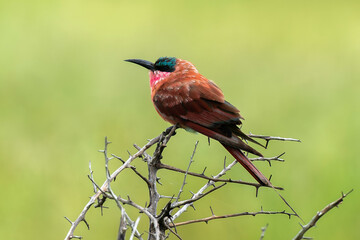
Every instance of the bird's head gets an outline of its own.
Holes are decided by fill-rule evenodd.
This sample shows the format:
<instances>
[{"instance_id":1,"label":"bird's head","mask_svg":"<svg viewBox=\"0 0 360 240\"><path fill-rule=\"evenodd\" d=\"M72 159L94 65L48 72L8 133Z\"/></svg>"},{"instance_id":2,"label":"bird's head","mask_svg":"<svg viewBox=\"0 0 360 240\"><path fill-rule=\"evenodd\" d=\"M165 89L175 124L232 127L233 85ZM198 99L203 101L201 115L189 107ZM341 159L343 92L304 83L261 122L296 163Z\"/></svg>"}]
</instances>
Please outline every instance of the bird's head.
<instances>
[{"instance_id":1,"label":"bird's head","mask_svg":"<svg viewBox=\"0 0 360 240\"><path fill-rule=\"evenodd\" d=\"M173 57L161 57L154 63L150 62L150 61L139 59L128 59L124 61L135 63L149 70L150 82L150 86L152 87L163 80L180 71L187 70L183 72L187 72L191 69L193 69L197 70L195 68L190 62Z\"/></svg>"}]
</instances>

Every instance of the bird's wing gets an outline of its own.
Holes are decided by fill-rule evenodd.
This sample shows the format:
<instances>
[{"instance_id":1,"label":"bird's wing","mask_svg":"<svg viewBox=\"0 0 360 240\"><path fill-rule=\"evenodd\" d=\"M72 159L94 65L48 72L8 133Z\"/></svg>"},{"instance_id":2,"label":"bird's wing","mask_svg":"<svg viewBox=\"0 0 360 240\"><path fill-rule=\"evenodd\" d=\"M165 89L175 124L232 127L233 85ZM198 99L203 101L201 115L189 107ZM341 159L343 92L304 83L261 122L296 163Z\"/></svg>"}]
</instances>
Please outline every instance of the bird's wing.
<instances>
[{"instance_id":1,"label":"bird's wing","mask_svg":"<svg viewBox=\"0 0 360 240\"><path fill-rule=\"evenodd\" d=\"M238 136L259 144L259 143L249 137L245 134L241 132L237 125L241 124L239 110L228 102L224 100L224 96L221 90L212 82L208 80L196 80L190 79L174 82L166 82L159 88L153 96L153 101L156 108L159 113L164 119L174 123L178 123L184 127L190 128L207 136L217 140L226 145L252 153L259 156L263 156L259 152L249 146L236 136Z\"/></svg>"},{"instance_id":2,"label":"bird's wing","mask_svg":"<svg viewBox=\"0 0 360 240\"><path fill-rule=\"evenodd\" d=\"M222 91L212 82L207 80L198 80L188 79L190 80L165 83L156 92L153 97L154 104L158 111L164 116L179 118L182 121L190 121L205 127L211 128L219 126L225 123L230 124L241 124L239 110L229 103L225 101Z\"/></svg>"}]
</instances>

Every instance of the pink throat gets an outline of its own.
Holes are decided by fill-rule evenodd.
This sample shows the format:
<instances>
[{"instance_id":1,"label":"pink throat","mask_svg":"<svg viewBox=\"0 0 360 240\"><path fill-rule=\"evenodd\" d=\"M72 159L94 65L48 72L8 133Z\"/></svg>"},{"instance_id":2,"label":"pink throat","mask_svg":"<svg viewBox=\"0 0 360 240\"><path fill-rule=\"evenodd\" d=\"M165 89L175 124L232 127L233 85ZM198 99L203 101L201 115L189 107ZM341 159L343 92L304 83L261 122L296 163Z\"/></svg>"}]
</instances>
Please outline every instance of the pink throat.
<instances>
[{"instance_id":1,"label":"pink throat","mask_svg":"<svg viewBox=\"0 0 360 240\"><path fill-rule=\"evenodd\" d=\"M172 73L170 72L153 71L155 72L151 71L149 72L150 82L150 86L153 87L158 83L167 77Z\"/></svg>"}]
</instances>

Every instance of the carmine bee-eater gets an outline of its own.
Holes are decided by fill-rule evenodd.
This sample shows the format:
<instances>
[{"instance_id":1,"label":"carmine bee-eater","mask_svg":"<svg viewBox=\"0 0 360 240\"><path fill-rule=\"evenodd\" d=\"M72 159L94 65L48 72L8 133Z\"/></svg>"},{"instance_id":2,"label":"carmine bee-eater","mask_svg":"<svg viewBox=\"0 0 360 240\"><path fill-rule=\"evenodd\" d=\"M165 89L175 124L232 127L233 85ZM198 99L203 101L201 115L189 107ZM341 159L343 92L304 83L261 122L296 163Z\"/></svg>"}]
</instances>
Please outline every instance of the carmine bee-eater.
<instances>
[{"instance_id":1,"label":"carmine bee-eater","mask_svg":"<svg viewBox=\"0 0 360 240\"><path fill-rule=\"evenodd\" d=\"M260 144L242 132L239 127L242 123L242 118L237 108L225 100L224 96L221 90L215 83L201 75L192 63L188 61L172 57L161 57L154 63L145 60L137 59L131 59L125 60L139 65L149 70L151 93L151 97L157 112L165 120L186 129L191 129L218 141L223 145L226 149L261 185L272 186L270 182L251 162L244 154L242 150L259 156L263 155L242 140L246 140L260 145Z\"/></svg>"}]
</instances>

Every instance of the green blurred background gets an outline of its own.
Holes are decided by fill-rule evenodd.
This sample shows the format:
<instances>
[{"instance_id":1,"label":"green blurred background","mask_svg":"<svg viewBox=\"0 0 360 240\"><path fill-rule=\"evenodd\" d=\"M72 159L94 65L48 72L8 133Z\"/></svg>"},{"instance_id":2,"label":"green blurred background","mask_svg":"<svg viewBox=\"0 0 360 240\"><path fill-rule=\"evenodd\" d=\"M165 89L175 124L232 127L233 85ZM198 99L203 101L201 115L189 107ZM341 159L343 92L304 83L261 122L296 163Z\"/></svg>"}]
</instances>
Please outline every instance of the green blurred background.
<instances>
[{"instance_id":1,"label":"green blurred background","mask_svg":"<svg viewBox=\"0 0 360 240\"><path fill-rule=\"evenodd\" d=\"M360 226L359 211L359 164L358 154L360 127L359 101L360 53L360 1L103 1L85 0L36 1L0 1L0 180L1 184L0 231L2 239L63 239L70 226L63 216L75 220L92 193L92 186L87 178L89 161L92 161L95 179L100 185L104 180L104 159L97 150L102 149L105 135L111 140L110 151L124 158L128 156L127 150L134 153L133 142L142 145L169 126L157 115L151 103L147 71L122 60L129 58L140 58L154 61L161 56L174 56L192 61L202 74L216 82L222 89L228 100L240 109L245 119L244 132L299 138L303 143L272 142L264 154L271 156L285 151L286 163L274 163L270 169L266 163L256 163L267 176L273 174L273 183L287 189L282 193L307 223L319 209L340 196L341 191L355 190L339 209L334 209L306 235L320 239L357 239L356 229ZM299 230L298 219L289 220L284 216L256 216L214 221L207 224L196 224L178 228L179 234L186 239L259 239L262 227L269 223L265 239L291 239ZM209 216L211 205L217 215L248 211L287 209L273 190L264 189L256 199L254 189L246 186L229 185L195 204L196 211L190 209L178 220L184 220ZM185 169L197 139L200 143L191 170L199 172L206 166L208 175L214 175L222 168L224 156L231 157L214 141L209 148L206 137L179 130L165 151L164 162ZM99 209L92 209L87 216L91 231L82 223L75 233L89 239L114 239L117 233L120 212L112 202L101 217ZM143 206L147 200L146 186L129 171L119 178L113 187L121 195L129 194ZM171 195L179 190L183 175L161 171L160 175L165 185L158 188L161 193ZM189 177L183 197L187 197L206 182ZM228 175L236 179L253 180L239 165ZM147 217L142 215L139 229L146 232ZM128 208L130 216L135 220L139 213ZM139 159L134 163L142 172L145 168ZM112 170L120 164L113 161Z\"/></svg>"}]
</instances>

